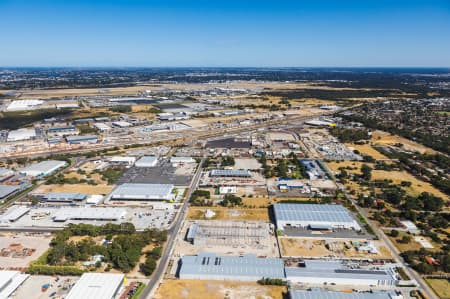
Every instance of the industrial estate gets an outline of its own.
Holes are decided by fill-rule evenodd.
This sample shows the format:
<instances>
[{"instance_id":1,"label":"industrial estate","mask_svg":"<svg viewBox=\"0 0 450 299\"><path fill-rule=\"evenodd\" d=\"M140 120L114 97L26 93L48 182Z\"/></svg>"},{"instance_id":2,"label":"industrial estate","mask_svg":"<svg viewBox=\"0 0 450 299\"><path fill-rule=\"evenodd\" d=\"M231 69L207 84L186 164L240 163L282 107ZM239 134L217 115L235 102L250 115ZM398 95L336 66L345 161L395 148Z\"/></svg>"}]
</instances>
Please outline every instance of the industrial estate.
<instances>
[{"instance_id":1,"label":"industrial estate","mask_svg":"<svg viewBox=\"0 0 450 299\"><path fill-rule=\"evenodd\" d=\"M449 144L450 83L448 75L404 72L375 74L358 70L341 73L323 70L250 70L246 69L142 71L75 70L70 72L55 70L50 77L43 70L2 70L0 77L0 298L132 299L161 298L369 299L448 298L450 289ZM390 89L380 89L380 80L390 81ZM91 78L88 85L78 79Z\"/></svg>"}]
</instances>

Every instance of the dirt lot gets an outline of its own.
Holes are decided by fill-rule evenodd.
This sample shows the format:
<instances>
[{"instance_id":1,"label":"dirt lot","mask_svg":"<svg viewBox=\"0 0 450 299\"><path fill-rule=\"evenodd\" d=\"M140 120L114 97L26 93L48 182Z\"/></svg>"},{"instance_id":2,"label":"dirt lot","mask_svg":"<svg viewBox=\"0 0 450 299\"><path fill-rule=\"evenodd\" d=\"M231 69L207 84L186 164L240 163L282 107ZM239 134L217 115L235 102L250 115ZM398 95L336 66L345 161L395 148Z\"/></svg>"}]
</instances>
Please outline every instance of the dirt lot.
<instances>
[{"instance_id":1,"label":"dirt lot","mask_svg":"<svg viewBox=\"0 0 450 299\"><path fill-rule=\"evenodd\" d=\"M380 145L394 145L398 143L403 145L403 148L407 150L417 151L421 153L435 153L435 151L429 148L417 143L399 136L393 135L389 133L381 131L374 131L372 134L372 138L371 140L373 144Z\"/></svg>"},{"instance_id":2,"label":"dirt lot","mask_svg":"<svg viewBox=\"0 0 450 299\"><path fill-rule=\"evenodd\" d=\"M394 171L372 170L372 180L379 180L388 179L393 181L396 185L402 181L407 181L412 183L411 187L403 188L411 195L416 196L423 192L428 192L436 196L446 199L447 197L445 194L435 188L431 184L419 180L410 174L404 171Z\"/></svg>"},{"instance_id":3,"label":"dirt lot","mask_svg":"<svg viewBox=\"0 0 450 299\"><path fill-rule=\"evenodd\" d=\"M345 145L352 149L357 150L363 155L368 155L372 157L377 160L381 160L388 159L387 157L383 155L375 149L370 145L367 144L359 145L351 143L346 143Z\"/></svg>"},{"instance_id":4,"label":"dirt lot","mask_svg":"<svg viewBox=\"0 0 450 299\"><path fill-rule=\"evenodd\" d=\"M187 219L192 220L206 220L204 215L206 210L212 210L216 215L210 220L252 220L269 221L269 210L266 208L254 208L250 209L246 208L233 208L211 207L190 207L187 215Z\"/></svg>"},{"instance_id":5,"label":"dirt lot","mask_svg":"<svg viewBox=\"0 0 450 299\"><path fill-rule=\"evenodd\" d=\"M45 252L49 248L49 244L52 238L50 234L41 234L19 233L0 233L0 249L6 256L0 256L0 269L4 269L21 267L27 267L29 263L37 258ZM14 254L14 251L8 254L6 253L12 244L20 244L20 248L17 248L17 252L21 251L26 248L34 250L31 255L27 255L23 256L20 254Z\"/></svg>"},{"instance_id":6,"label":"dirt lot","mask_svg":"<svg viewBox=\"0 0 450 299\"><path fill-rule=\"evenodd\" d=\"M278 286L262 286L255 283L248 283L217 281L182 280L165 280L157 292L155 298L160 299L164 299L168 298L173 299L180 299L184 298L195 299L221 299L225 298L234 299L283 299L283 293L287 292L286 287Z\"/></svg>"},{"instance_id":7,"label":"dirt lot","mask_svg":"<svg viewBox=\"0 0 450 299\"><path fill-rule=\"evenodd\" d=\"M290 238L281 237L280 240L281 251L283 256L310 257L321 257L336 256L340 258L377 258L386 259L393 258L386 246L385 247L381 241L373 241L379 252L378 254L374 254L358 252L354 247L349 248L345 248L344 243L350 244L351 240L344 241L312 239ZM337 249L331 250L325 245L328 243L335 245Z\"/></svg>"},{"instance_id":8,"label":"dirt lot","mask_svg":"<svg viewBox=\"0 0 450 299\"><path fill-rule=\"evenodd\" d=\"M32 192L34 193L38 193L61 192L78 192L91 195L92 194L106 194L110 193L114 186L112 185L99 185L93 186L95 185L81 184L63 184L61 185L42 185Z\"/></svg>"},{"instance_id":9,"label":"dirt lot","mask_svg":"<svg viewBox=\"0 0 450 299\"><path fill-rule=\"evenodd\" d=\"M445 299L450 299L450 283L448 280L444 279L426 279L426 281L431 287L438 295L440 298Z\"/></svg>"}]
</instances>

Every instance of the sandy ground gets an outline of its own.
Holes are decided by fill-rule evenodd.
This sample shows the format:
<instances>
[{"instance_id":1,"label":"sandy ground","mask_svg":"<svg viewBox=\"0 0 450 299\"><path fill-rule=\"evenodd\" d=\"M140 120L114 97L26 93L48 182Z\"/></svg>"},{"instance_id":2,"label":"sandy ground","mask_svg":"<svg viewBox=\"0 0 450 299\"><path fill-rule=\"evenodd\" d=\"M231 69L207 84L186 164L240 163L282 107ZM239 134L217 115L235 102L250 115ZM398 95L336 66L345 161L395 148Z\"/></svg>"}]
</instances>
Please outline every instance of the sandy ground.
<instances>
[{"instance_id":1,"label":"sandy ground","mask_svg":"<svg viewBox=\"0 0 450 299\"><path fill-rule=\"evenodd\" d=\"M383 155L371 146L367 144L361 145L359 145L351 143L346 143L345 145L352 149L357 150L363 155L368 155L372 157L377 160L381 160L388 159L387 157Z\"/></svg>"},{"instance_id":2,"label":"sandy ground","mask_svg":"<svg viewBox=\"0 0 450 299\"><path fill-rule=\"evenodd\" d=\"M283 256L314 257L321 257L336 256L342 258L379 258L386 259L393 258L386 246L381 241L374 241L375 247L376 245L380 253L376 254L371 254L358 252L355 248L345 249L343 241L333 240L328 242L333 243L338 243L341 249L337 250L330 250L325 246L326 242L325 240L313 239L289 238L281 237L279 239ZM347 240L346 242L351 242L351 240Z\"/></svg>"},{"instance_id":3,"label":"sandy ground","mask_svg":"<svg viewBox=\"0 0 450 299\"><path fill-rule=\"evenodd\" d=\"M398 184L402 181L407 181L412 183L411 187L404 188L408 193L414 196L418 195L423 192L428 192L435 195L440 197L443 199L449 198L443 193L434 187L430 184L426 182L419 180L410 174L404 171L390 171L376 170L372 170L372 180L379 180L388 179L393 181L393 183Z\"/></svg>"},{"instance_id":4,"label":"sandy ground","mask_svg":"<svg viewBox=\"0 0 450 299\"><path fill-rule=\"evenodd\" d=\"M35 249L35 251L29 256L24 257L0 256L0 269L3 268L3 269L21 267L27 267L31 261L35 260L45 252L49 248L49 244L51 240L51 235L39 234L17 233L0 233L0 251L4 248L8 248L12 244L21 244L25 248Z\"/></svg>"},{"instance_id":5,"label":"sandy ground","mask_svg":"<svg viewBox=\"0 0 450 299\"><path fill-rule=\"evenodd\" d=\"M211 207L190 207L187 215L187 219L194 220L205 220L204 214L206 210L211 210L217 214L210 220L252 220L269 221L269 212L267 208L256 208L252 209L242 208L233 208Z\"/></svg>"},{"instance_id":6,"label":"sandy ground","mask_svg":"<svg viewBox=\"0 0 450 299\"><path fill-rule=\"evenodd\" d=\"M374 131L372 134L372 139L373 144L380 145L394 145L398 143L402 144L404 149L413 151L417 151L421 153L435 153L435 151L427 147L420 144L404 138L381 131Z\"/></svg>"},{"instance_id":7,"label":"sandy ground","mask_svg":"<svg viewBox=\"0 0 450 299\"><path fill-rule=\"evenodd\" d=\"M110 193L114 186L112 185L99 185L93 186L95 185L81 184L63 184L61 185L42 185L32 192L34 193L38 193L61 192L78 192L91 195L92 194L106 194Z\"/></svg>"},{"instance_id":8,"label":"sandy ground","mask_svg":"<svg viewBox=\"0 0 450 299\"><path fill-rule=\"evenodd\" d=\"M165 280L157 292L155 298L160 299L164 299L168 298L173 299L180 299L184 298L189 299L222 299L226 298L231 299L283 299L283 292L287 292L286 287L278 286L262 286L254 283L215 281L183 280Z\"/></svg>"}]
</instances>

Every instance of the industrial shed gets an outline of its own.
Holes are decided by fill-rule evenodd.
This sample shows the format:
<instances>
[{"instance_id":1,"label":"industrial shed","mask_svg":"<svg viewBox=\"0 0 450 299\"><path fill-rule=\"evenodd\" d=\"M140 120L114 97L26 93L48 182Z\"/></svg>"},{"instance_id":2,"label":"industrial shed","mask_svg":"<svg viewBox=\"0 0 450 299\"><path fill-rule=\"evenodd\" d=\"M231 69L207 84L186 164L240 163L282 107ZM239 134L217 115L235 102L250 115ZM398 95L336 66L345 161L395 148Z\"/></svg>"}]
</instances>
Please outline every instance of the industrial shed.
<instances>
[{"instance_id":1,"label":"industrial shed","mask_svg":"<svg viewBox=\"0 0 450 299\"><path fill-rule=\"evenodd\" d=\"M283 259L275 258L259 258L255 255L251 254L247 254L241 257L223 256L218 256L213 253L201 253L196 256L183 256L180 263L179 276L180 279L218 280L254 281L265 278L285 279Z\"/></svg>"},{"instance_id":2,"label":"industrial shed","mask_svg":"<svg viewBox=\"0 0 450 299\"><path fill-rule=\"evenodd\" d=\"M244 177L248 178L252 176L251 172L248 170L227 170L215 169L210 172L210 176L213 177Z\"/></svg>"},{"instance_id":3,"label":"industrial shed","mask_svg":"<svg viewBox=\"0 0 450 299\"><path fill-rule=\"evenodd\" d=\"M380 291L376 292L355 292L349 293L347 292L329 291L321 289L314 289L310 290L289 290L289 299L400 299L405 298L401 295L398 295L394 292L384 292Z\"/></svg>"},{"instance_id":4,"label":"industrial shed","mask_svg":"<svg viewBox=\"0 0 450 299\"><path fill-rule=\"evenodd\" d=\"M44 201L51 202L66 202L81 201L87 198L86 194L79 193L61 192L50 192L49 194L43 195L41 199Z\"/></svg>"},{"instance_id":5,"label":"industrial shed","mask_svg":"<svg viewBox=\"0 0 450 299\"><path fill-rule=\"evenodd\" d=\"M10 297L23 282L31 275L27 274L23 274L18 271L0 270L0 298L10 298Z\"/></svg>"},{"instance_id":6,"label":"industrial shed","mask_svg":"<svg viewBox=\"0 0 450 299\"><path fill-rule=\"evenodd\" d=\"M77 299L81 298L86 299L112 299L117 298L117 296L120 292L123 286L125 276L122 274L100 273L84 273L81 277L76 283L69 293L65 298L68 299Z\"/></svg>"},{"instance_id":7,"label":"industrial shed","mask_svg":"<svg viewBox=\"0 0 450 299\"><path fill-rule=\"evenodd\" d=\"M292 227L330 229L337 229L341 228L346 229L352 229L357 231L361 231L361 228L356 220L352 218L351 214L347 209L340 205L320 204L287 204L282 203L273 205L277 228L282 229L285 227Z\"/></svg>"},{"instance_id":8,"label":"industrial shed","mask_svg":"<svg viewBox=\"0 0 450 299\"><path fill-rule=\"evenodd\" d=\"M78 208L70 207L60 208L53 216L53 221L58 222L64 222L70 220L87 220L110 221L117 221L124 218L127 213L126 209L120 208L116 208L110 207L102 208L82 207Z\"/></svg>"},{"instance_id":9,"label":"industrial shed","mask_svg":"<svg viewBox=\"0 0 450 299\"><path fill-rule=\"evenodd\" d=\"M135 167L154 167L156 166L158 161L158 157L154 156L143 156L143 157L136 161L135 163Z\"/></svg>"},{"instance_id":10,"label":"industrial shed","mask_svg":"<svg viewBox=\"0 0 450 299\"><path fill-rule=\"evenodd\" d=\"M19 189L20 191L20 186L14 185L6 185L0 184L0 202L4 201L3 200L17 192Z\"/></svg>"},{"instance_id":11,"label":"industrial shed","mask_svg":"<svg viewBox=\"0 0 450 299\"><path fill-rule=\"evenodd\" d=\"M172 184L142 184L126 183L117 187L109 196L110 200L134 200L138 201L143 200L168 200L172 199L172 191L174 187Z\"/></svg>"},{"instance_id":12,"label":"industrial shed","mask_svg":"<svg viewBox=\"0 0 450 299\"><path fill-rule=\"evenodd\" d=\"M349 285L374 286L393 286L397 284L397 275L393 269L379 270L370 270L359 268L353 268L339 261L330 261L308 260L303 263L293 267L286 267L285 270L287 280L293 283L302 283L318 285L326 284Z\"/></svg>"},{"instance_id":13,"label":"industrial shed","mask_svg":"<svg viewBox=\"0 0 450 299\"><path fill-rule=\"evenodd\" d=\"M20 170L19 172L24 175L33 177L46 176L54 172L59 169L64 167L67 166L67 162L63 161L53 160L46 160L48 161L43 161L29 166Z\"/></svg>"}]
</instances>

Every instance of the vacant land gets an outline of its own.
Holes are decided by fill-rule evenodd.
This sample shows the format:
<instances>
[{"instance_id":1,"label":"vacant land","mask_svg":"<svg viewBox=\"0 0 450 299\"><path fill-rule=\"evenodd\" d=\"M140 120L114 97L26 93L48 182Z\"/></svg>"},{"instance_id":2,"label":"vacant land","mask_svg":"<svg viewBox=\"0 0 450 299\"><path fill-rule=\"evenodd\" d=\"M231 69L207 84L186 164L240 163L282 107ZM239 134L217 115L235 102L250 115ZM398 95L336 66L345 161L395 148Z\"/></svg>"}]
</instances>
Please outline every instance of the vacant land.
<instances>
[{"instance_id":1,"label":"vacant land","mask_svg":"<svg viewBox=\"0 0 450 299\"><path fill-rule=\"evenodd\" d=\"M160 299L170 298L173 299L181 299L185 298L194 299L221 299L225 298L232 299L244 299L248 298L257 299L283 299L283 294L287 291L285 286L262 286L256 283L248 283L217 281L182 280L165 280L158 290L155 298Z\"/></svg>"},{"instance_id":2,"label":"vacant land","mask_svg":"<svg viewBox=\"0 0 450 299\"><path fill-rule=\"evenodd\" d=\"M437 294L440 298L445 299L450 299L450 283L448 280L444 279L426 279L426 281Z\"/></svg>"},{"instance_id":3,"label":"vacant land","mask_svg":"<svg viewBox=\"0 0 450 299\"><path fill-rule=\"evenodd\" d=\"M399 232L399 236L396 238L391 237L389 234L389 232L385 232L388 237L394 244L397 247L400 252L403 252L413 250L420 250L422 247L419 243L413 240L407 243L402 243L398 241L401 240L404 235L407 235L407 233L403 232Z\"/></svg>"},{"instance_id":4,"label":"vacant land","mask_svg":"<svg viewBox=\"0 0 450 299\"><path fill-rule=\"evenodd\" d=\"M360 145L352 143L346 143L345 145L355 150L359 151L361 155L367 155L372 157L377 160L380 160L389 159L371 146L372 145L364 144Z\"/></svg>"},{"instance_id":5,"label":"vacant land","mask_svg":"<svg viewBox=\"0 0 450 299\"><path fill-rule=\"evenodd\" d=\"M372 134L372 138L371 140L373 144L378 145L390 145L394 146L395 145L400 144L404 149L419 152L423 154L427 153L431 154L436 152L435 151L427 147L415 142L402 137L385 132L376 130Z\"/></svg>"},{"instance_id":6,"label":"vacant land","mask_svg":"<svg viewBox=\"0 0 450 299\"><path fill-rule=\"evenodd\" d=\"M360 175L361 173L361 167L364 163L365 164L373 168L374 167L373 163L369 163L350 161L339 161L335 162L326 162L327 167L333 172L335 173L339 173L340 172L339 168L344 168L347 173Z\"/></svg>"},{"instance_id":7,"label":"vacant land","mask_svg":"<svg viewBox=\"0 0 450 299\"><path fill-rule=\"evenodd\" d=\"M403 188L411 195L416 196L423 192L428 192L436 196L440 197L444 199L448 197L443 193L434 187L429 183L420 180L405 171L392 171L376 170L372 170L372 180L382 180L386 179L388 180L392 180L394 184L398 184L403 181L411 182L411 186Z\"/></svg>"},{"instance_id":8,"label":"vacant land","mask_svg":"<svg viewBox=\"0 0 450 299\"><path fill-rule=\"evenodd\" d=\"M99 185L77 184L64 184L60 185L42 185L37 188L33 193L38 193L61 192L67 192L82 193L90 195L95 194L106 194L110 193L114 186L110 185Z\"/></svg>"},{"instance_id":9,"label":"vacant land","mask_svg":"<svg viewBox=\"0 0 450 299\"><path fill-rule=\"evenodd\" d=\"M252 220L269 221L269 210L266 208L256 208L252 209L246 208L232 208L210 207L192 207L188 210L187 219L194 220L205 220L205 214L206 210L212 210L216 215L209 219L214 220Z\"/></svg>"}]
</instances>

